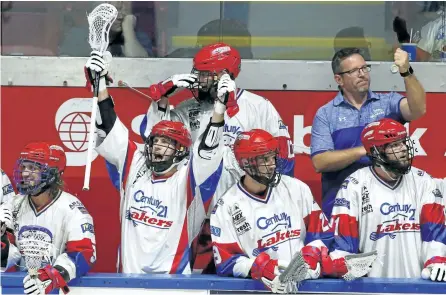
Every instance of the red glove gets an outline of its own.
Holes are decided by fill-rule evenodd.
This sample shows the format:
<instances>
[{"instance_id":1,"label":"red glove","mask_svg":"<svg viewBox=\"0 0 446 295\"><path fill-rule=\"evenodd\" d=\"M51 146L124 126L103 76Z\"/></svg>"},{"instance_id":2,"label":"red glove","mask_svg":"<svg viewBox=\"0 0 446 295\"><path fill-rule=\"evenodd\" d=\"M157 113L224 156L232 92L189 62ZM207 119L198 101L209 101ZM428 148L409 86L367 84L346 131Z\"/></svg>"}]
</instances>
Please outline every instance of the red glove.
<instances>
[{"instance_id":1,"label":"red glove","mask_svg":"<svg viewBox=\"0 0 446 295\"><path fill-rule=\"evenodd\" d=\"M333 259L329 256L328 249L324 247L321 250L322 272L323 275L335 277L341 277L347 273L348 271L344 258Z\"/></svg>"},{"instance_id":2,"label":"red glove","mask_svg":"<svg viewBox=\"0 0 446 295\"><path fill-rule=\"evenodd\" d=\"M23 281L25 294L35 295L46 294L50 293L53 289L61 288L65 295L70 291L67 284L58 270L54 268L49 265L45 267L38 270L38 274L37 278L33 279L28 274Z\"/></svg>"},{"instance_id":3,"label":"red glove","mask_svg":"<svg viewBox=\"0 0 446 295\"><path fill-rule=\"evenodd\" d=\"M179 75L174 75L168 79L164 81L157 84L154 84L149 87L149 96L157 103L162 97L166 97L172 93L178 88L191 88L197 81L197 76L194 74L177 74Z\"/></svg>"},{"instance_id":4,"label":"red glove","mask_svg":"<svg viewBox=\"0 0 446 295\"><path fill-rule=\"evenodd\" d=\"M280 270L284 270L288 267L288 263L280 260L272 259L270 257L266 252L262 252L255 260L251 268L251 278L262 281L266 287L274 293L286 293L286 286L279 281Z\"/></svg>"}]
</instances>

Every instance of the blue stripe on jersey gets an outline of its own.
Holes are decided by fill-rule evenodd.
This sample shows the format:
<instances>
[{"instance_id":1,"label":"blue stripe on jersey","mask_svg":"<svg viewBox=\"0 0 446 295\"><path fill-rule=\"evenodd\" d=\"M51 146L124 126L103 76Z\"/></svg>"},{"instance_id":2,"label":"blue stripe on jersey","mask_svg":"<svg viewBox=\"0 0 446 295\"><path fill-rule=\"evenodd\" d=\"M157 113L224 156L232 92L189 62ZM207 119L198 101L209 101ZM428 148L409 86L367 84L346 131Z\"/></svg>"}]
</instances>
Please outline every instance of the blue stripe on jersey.
<instances>
[{"instance_id":1,"label":"blue stripe on jersey","mask_svg":"<svg viewBox=\"0 0 446 295\"><path fill-rule=\"evenodd\" d=\"M140 134L144 142L145 142L146 138L145 135L145 131L147 127L147 123L148 119L147 120L147 115L145 115L140 125L139 132L140 130Z\"/></svg>"},{"instance_id":2,"label":"blue stripe on jersey","mask_svg":"<svg viewBox=\"0 0 446 295\"><path fill-rule=\"evenodd\" d=\"M422 241L427 242L435 241L438 242L442 243L446 245L446 226L443 224L430 223L426 223L421 225L421 233Z\"/></svg>"},{"instance_id":3,"label":"blue stripe on jersey","mask_svg":"<svg viewBox=\"0 0 446 295\"><path fill-rule=\"evenodd\" d=\"M70 252L72 253L67 253L67 254L71 259L76 266L76 277L78 278L84 275L90 270L90 266L88 262L85 259L85 258L81 252Z\"/></svg>"},{"instance_id":4,"label":"blue stripe on jersey","mask_svg":"<svg viewBox=\"0 0 446 295\"><path fill-rule=\"evenodd\" d=\"M107 161L106 162L106 166L109 177L114 187L118 190L120 190L120 184L119 173L117 169L114 165Z\"/></svg>"},{"instance_id":5,"label":"blue stripe on jersey","mask_svg":"<svg viewBox=\"0 0 446 295\"><path fill-rule=\"evenodd\" d=\"M233 269L235 265L238 258L242 256L244 257L248 257L245 255L238 254L231 257L227 260L226 261L219 264L216 268L217 274L221 276L233 276Z\"/></svg>"},{"instance_id":6,"label":"blue stripe on jersey","mask_svg":"<svg viewBox=\"0 0 446 295\"><path fill-rule=\"evenodd\" d=\"M294 177L294 171L295 161L294 157L291 159L286 159L280 158L281 164L282 164L280 172L285 175L287 175L291 177Z\"/></svg>"},{"instance_id":7,"label":"blue stripe on jersey","mask_svg":"<svg viewBox=\"0 0 446 295\"><path fill-rule=\"evenodd\" d=\"M188 246L184 251L177 269L176 272L176 274L182 274L185 269L186 268L188 264L190 259L191 251L190 247Z\"/></svg>"},{"instance_id":8,"label":"blue stripe on jersey","mask_svg":"<svg viewBox=\"0 0 446 295\"><path fill-rule=\"evenodd\" d=\"M320 240L330 249L329 244L330 246L333 242L334 238L334 233L328 231L326 232L315 233L307 232L306 235L304 244L307 245L307 244L316 240Z\"/></svg>"},{"instance_id":9,"label":"blue stripe on jersey","mask_svg":"<svg viewBox=\"0 0 446 295\"><path fill-rule=\"evenodd\" d=\"M333 247L335 249L330 249L331 251L335 250L339 250L348 252L353 254L358 253L359 247L359 242L358 238L355 238L347 236L334 236L334 240Z\"/></svg>"},{"instance_id":10,"label":"blue stripe on jersey","mask_svg":"<svg viewBox=\"0 0 446 295\"><path fill-rule=\"evenodd\" d=\"M215 193L217 186L221 176L223 165L223 159L216 171L213 172L203 183L199 185L200 194L202 199L203 204L205 204L208 200L212 198ZM193 169L193 165L191 165L190 172L190 176L191 186L193 194L193 198L195 195L196 182ZM191 161L193 161L193 156L191 156Z\"/></svg>"}]
</instances>

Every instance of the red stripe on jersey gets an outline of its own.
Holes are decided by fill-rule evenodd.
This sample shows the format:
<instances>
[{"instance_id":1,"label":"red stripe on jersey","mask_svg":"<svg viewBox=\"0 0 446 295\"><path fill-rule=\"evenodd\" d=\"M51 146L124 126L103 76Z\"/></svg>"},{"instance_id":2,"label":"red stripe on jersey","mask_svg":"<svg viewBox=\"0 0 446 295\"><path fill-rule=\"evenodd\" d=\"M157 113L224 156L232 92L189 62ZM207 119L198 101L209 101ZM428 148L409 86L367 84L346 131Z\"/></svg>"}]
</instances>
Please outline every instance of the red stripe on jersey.
<instances>
[{"instance_id":1,"label":"red stripe on jersey","mask_svg":"<svg viewBox=\"0 0 446 295\"><path fill-rule=\"evenodd\" d=\"M428 267L431 264L439 263L442 264L446 264L446 257L435 256L431 258L424 264L424 268Z\"/></svg>"},{"instance_id":2,"label":"red stripe on jersey","mask_svg":"<svg viewBox=\"0 0 446 295\"><path fill-rule=\"evenodd\" d=\"M433 203L431 204L424 204L421 211L420 222L422 224L430 223L441 224L445 224L444 206L441 205L437 203Z\"/></svg>"},{"instance_id":3,"label":"red stripe on jersey","mask_svg":"<svg viewBox=\"0 0 446 295\"><path fill-rule=\"evenodd\" d=\"M126 183L129 175L130 167L131 166L134 155L135 151L136 153L137 148L136 144L132 141L129 140L128 142L127 153L125 163L125 165L123 169L124 173L123 172L124 177L123 181L123 185L124 189L126 187Z\"/></svg>"},{"instance_id":4,"label":"red stripe on jersey","mask_svg":"<svg viewBox=\"0 0 446 295\"><path fill-rule=\"evenodd\" d=\"M291 139L287 137L283 136L277 136L276 139L278 140L279 146L279 157L283 159L294 158L294 156L291 152L290 154L291 140Z\"/></svg>"},{"instance_id":5,"label":"red stripe on jersey","mask_svg":"<svg viewBox=\"0 0 446 295\"><path fill-rule=\"evenodd\" d=\"M235 255L241 254L245 255L243 251L238 244L239 243L219 243L213 242L213 245L217 247L218 249L221 260L221 262L225 262L226 261Z\"/></svg>"},{"instance_id":6,"label":"red stripe on jersey","mask_svg":"<svg viewBox=\"0 0 446 295\"><path fill-rule=\"evenodd\" d=\"M171 269L169 273L172 274L176 274L180 265L182 261L183 256L188 246L188 230L187 232L188 227L187 216L187 212L185 218L183 225L180 238L176 252L173 260Z\"/></svg>"},{"instance_id":7,"label":"red stripe on jersey","mask_svg":"<svg viewBox=\"0 0 446 295\"><path fill-rule=\"evenodd\" d=\"M88 238L84 238L84 239L76 241L68 241L66 245L66 251L64 252L71 253L82 253L83 256L89 265L91 266L91 258L94 254L94 250L92 241Z\"/></svg>"},{"instance_id":8,"label":"red stripe on jersey","mask_svg":"<svg viewBox=\"0 0 446 295\"><path fill-rule=\"evenodd\" d=\"M314 211L313 211L308 215L304 218L304 221L307 232L316 233L320 233L324 232L324 228L330 229L329 222L325 217L322 212L322 210L316 210Z\"/></svg>"},{"instance_id":9,"label":"red stripe on jersey","mask_svg":"<svg viewBox=\"0 0 446 295\"><path fill-rule=\"evenodd\" d=\"M336 227L337 229L338 235L350 237L354 238L358 238L359 237L358 232L358 223L355 217L351 216L347 214L341 214L332 216L332 220L336 222L333 226L336 233Z\"/></svg>"}]
</instances>

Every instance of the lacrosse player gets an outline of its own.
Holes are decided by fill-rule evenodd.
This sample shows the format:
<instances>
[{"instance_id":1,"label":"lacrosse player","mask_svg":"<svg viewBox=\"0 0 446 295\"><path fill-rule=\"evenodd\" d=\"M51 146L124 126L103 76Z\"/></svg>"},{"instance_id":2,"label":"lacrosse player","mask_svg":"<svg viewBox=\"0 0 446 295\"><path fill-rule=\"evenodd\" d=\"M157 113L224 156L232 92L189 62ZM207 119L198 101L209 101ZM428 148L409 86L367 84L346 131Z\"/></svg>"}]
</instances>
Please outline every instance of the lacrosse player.
<instances>
[{"instance_id":1,"label":"lacrosse player","mask_svg":"<svg viewBox=\"0 0 446 295\"><path fill-rule=\"evenodd\" d=\"M281 175L283 160L279 158L279 141L269 133L260 129L240 133L234 144L234 154L240 166L246 173L237 184L233 185L216 204L211 215L211 231L213 243L214 258L218 274L222 276L247 277L262 281L272 292L281 293L285 292L285 285L279 281L280 270L285 270L296 252L301 251L309 268L304 279L316 279L321 275L320 256L323 248L327 249L325 242L330 241L332 237L328 221L318 205L314 200L309 187L300 180L287 176Z\"/></svg>"},{"instance_id":2,"label":"lacrosse player","mask_svg":"<svg viewBox=\"0 0 446 295\"><path fill-rule=\"evenodd\" d=\"M433 281L446 281L446 235L443 197L434 180L424 171L412 167L414 152L413 145L403 125L391 119L381 119L366 126L361 135L362 142L373 165L363 168L350 175L342 184L334 203L332 218L335 235L334 251L327 258L333 266L331 270L323 269L333 276L343 276L347 270L342 262L347 254L377 250L380 257L371 267L368 277L401 278L429 278Z\"/></svg>"},{"instance_id":3,"label":"lacrosse player","mask_svg":"<svg viewBox=\"0 0 446 295\"><path fill-rule=\"evenodd\" d=\"M74 196L64 191L62 177L66 164L66 155L61 147L41 142L27 144L22 151L15 167L13 179L19 194L0 206L0 219L2 226L2 270L11 270L16 264L22 269L27 269L29 274L32 270L29 261L37 256L42 260L32 263L37 273L36 279L27 274L23 281L25 293L34 295L46 294L60 287L66 294L69 290L67 284L70 280L85 275L89 270L96 260L94 227L92 218L82 203ZM35 249L34 256L27 256L28 252Z\"/></svg>"},{"instance_id":4,"label":"lacrosse player","mask_svg":"<svg viewBox=\"0 0 446 295\"><path fill-rule=\"evenodd\" d=\"M4 171L0 169L1 173L1 179L0 177L1 182L0 187L2 190L0 193L0 204L6 201L11 198L15 195L15 192L11 183L8 177Z\"/></svg>"},{"instance_id":5,"label":"lacrosse player","mask_svg":"<svg viewBox=\"0 0 446 295\"><path fill-rule=\"evenodd\" d=\"M232 79L220 79L217 89L217 99L213 106L214 112L206 119L209 123L201 136L193 146L190 133L183 123L163 120L155 124L145 142L144 151L138 150L134 142L129 140L129 132L116 115L112 98L108 94L106 86L107 67L102 57L97 52L93 52L86 64L87 78L91 83L95 74L100 73L98 104L100 115L98 122L99 134L97 152L118 169L121 183L121 234L122 238L121 247L122 273L191 273L189 258L192 239L197 236L213 196L222 171L223 145L221 144L224 122L224 115L228 101L228 94L236 88Z\"/></svg>"}]
</instances>

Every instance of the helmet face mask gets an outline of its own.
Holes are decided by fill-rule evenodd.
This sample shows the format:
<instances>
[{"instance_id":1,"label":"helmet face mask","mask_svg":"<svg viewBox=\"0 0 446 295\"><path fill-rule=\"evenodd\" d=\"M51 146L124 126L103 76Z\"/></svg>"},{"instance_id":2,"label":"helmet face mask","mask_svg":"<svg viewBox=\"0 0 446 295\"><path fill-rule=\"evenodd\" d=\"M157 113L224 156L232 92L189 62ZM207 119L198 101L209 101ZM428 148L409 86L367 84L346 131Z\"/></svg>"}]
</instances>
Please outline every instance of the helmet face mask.
<instances>
[{"instance_id":1,"label":"helmet face mask","mask_svg":"<svg viewBox=\"0 0 446 295\"><path fill-rule=\"evenodd\" d=\"M370 156L374 164L382 167L386 170L398 176L408 173L411 169L414 156L414 151L413 144L412 140L408 137L380 146L374 146L371 150L371 154Z\"/></svg>"},{"instance_id":2,"label":"helmet face mask","mask_svg":"<svg viewBox=\"0 0 446 295\"><path fill-rule=\"evenodd\" d=\"M268 153L249 158L241 158L239 162L240 162L241 168L252 178L258 182L269 187L273 187L277 186L280 181L281 176L278 165L280 161L278 161L278 151L272 151Z\"/></svg>"},{"instance_id":3,"label":"helmet face mask","mask_svg":"<svg viewBox=\"0 0 446 295\"><path fill-rule=\"evenodd\" d=\"M25 195L37 196L48 189L54 184L60 182L60 180L66 165L66 157L62 148L54 145L51 146L43 142L39 142L37 143L30 143L25 147L15 165L13 173L14 182L20 194Z\"/></svg>"}]
</instances>

